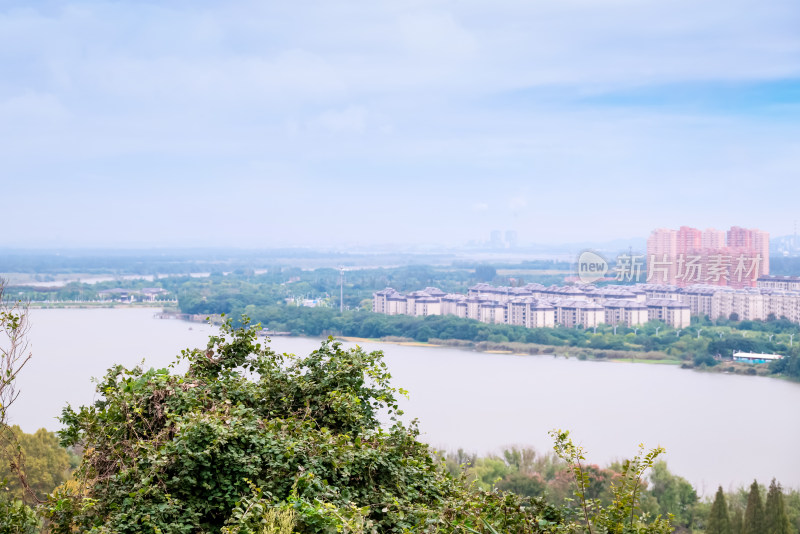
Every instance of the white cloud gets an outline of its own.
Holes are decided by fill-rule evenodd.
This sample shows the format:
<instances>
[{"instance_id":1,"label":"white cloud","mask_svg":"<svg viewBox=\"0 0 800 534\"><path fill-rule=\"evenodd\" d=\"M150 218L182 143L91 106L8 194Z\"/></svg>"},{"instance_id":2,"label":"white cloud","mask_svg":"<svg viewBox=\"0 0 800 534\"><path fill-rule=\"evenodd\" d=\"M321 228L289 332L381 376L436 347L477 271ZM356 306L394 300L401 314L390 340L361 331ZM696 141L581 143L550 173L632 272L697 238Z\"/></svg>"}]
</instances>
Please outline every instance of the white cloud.
<instances>
[{"instance_id":1,"label":"white cloud","mask_svg":"<svg viewBox=\"0 0 800 534\"><path fill-rule=\"evenodd\" d=\"M480 236L490 206L525 225L557 214L564 204L540 202L544 198L565 198L588 214L599 205L626 201L632 211L604 220L591 230L601 232L657 217L682 217L702 209L723 213L732 199L709 206L710 191L735 191L729 180L757 177L762 187L747 199L773 208L762 216L777 226L790 201L770 194L789 181L800 160L794 139L800 138L796 108L777 115L697 109L669 110L645 103L632 107L622 100L613 106L574 102L575 96L602 95L649 85L664 90L699 83L759 82L800 78L800 7L795 0L547 0L346 2L296 2L156 3L70 0L37 8L27 1L0 10L0 151L5 174L17 178L5 191L7 206L25 206L31 183L39 192L42 206L58 206L57 193L38 186L56 178L77 183L89 176L105 176L109 187L86 192L87 198L100 203L122 183L168 191L174 201L201 204L227 186L266 180L274 212L288 217L284 197L311 196L303 224L281 230L282 239L307 239L321 231L380 239L388 233L450 241ZM376 207L372 226L355 217L323 225L330 203L379 205L376 199L396 201L408 216L392 219ZM225 221L248 219L230 202L220 204L219 234L229 231ZM658 183L663 203L637 211L636 201ZM302 175L303 189L280 188L280 180L295 182ZM95 232L114 232L113 226L95 225ZM179 191L200 188L187 198ZM423 214L420 198L431 202ZM406 212L419 208L418 219Z\"/></svg>"}]
</instances>

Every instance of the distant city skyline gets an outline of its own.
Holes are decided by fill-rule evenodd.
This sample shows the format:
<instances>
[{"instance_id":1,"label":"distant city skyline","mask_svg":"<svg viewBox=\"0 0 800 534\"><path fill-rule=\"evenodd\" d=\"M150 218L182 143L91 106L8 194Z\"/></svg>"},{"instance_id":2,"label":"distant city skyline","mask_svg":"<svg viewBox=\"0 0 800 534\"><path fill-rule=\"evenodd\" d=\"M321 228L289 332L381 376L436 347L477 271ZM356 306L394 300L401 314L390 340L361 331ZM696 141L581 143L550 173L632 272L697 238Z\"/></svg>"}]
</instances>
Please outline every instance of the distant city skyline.
<instances>
[{"instance_id":1,"label":"distant city skyline","mask_svg":"<svg viewBox=\"0 0 800 534\"><path fill-rule=\"evenodd\" d=\"M27 251L99 251L156 251L160 250L193 251L203 252L233 250L281 250L302 249L324 251L378 250L385 251L395 248L399 251L430 250L460 250L467 251L471 249L501 252L540 249L558 252L576 253L586 249L599 248L606 252L624 252L631 248L634 252L646 254L648 239L652 232L633 236L591 239L558 240L531 242L518 237L513 246L508 246L503 238L497 243L493 244L492 237L493 230L488 230L475 238L457 243L438 243L430 241L392 243L379 241L370 243L353 241L336 244L328 243L313 245L302 243L290 243L278 245L222 244L202 242L165 244L157 242L141 242L101 244L82 244L55 242L36 242L0 244L0 250ZM800 237L793 234L780 236L770 236L770 246L800 253Z\"/></svg>"},{"instance_id":2,"label":"distant city skyline","mask_svg":"<svg viewBox=\"0 0 800 534\"><path fill-rule=\"evenodd\" d=\"M734 226L726 231L713 228L699 229L683 225L678 230L661 228L652 231L647 242L648 282L684 286L694 284L709 284L741 288L746 287L755 287L759 277L770 274L770 233L757 229L750 229Z\"/></svg>"},{"instance_id":3,"label":"distant city skyline","mask_svg":"<svg viewBox=\"0 0 800 534\"><path fill-rule=\"evenodd\" d=\"M0 234L0 247L350 247L376 244L462 246L496 230L516 232L517 244L560 244L646 237L651 228L758 227L777 237L794 234L800 155L800 5L795 0L657 1L602 0L397 3L268 3L238 0L223 3L75 0L34 2L11 0L0 5L0 193L6 231Z\"/></svg>"}]
</instances>

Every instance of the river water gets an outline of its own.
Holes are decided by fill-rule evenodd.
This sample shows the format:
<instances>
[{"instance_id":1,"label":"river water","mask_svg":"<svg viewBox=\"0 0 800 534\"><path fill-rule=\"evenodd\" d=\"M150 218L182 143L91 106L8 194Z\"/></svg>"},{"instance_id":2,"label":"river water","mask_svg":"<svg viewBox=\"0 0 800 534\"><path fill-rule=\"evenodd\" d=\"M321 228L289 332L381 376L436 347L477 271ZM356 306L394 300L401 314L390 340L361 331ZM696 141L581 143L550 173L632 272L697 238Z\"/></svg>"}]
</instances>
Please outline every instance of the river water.
<instances>
[{"instance_id":1,"label":"river water","mask_svg":"<svg viewBox=\"0 0 800 534\"><path fill-rule=\"evenodd\" d=\"M602 464L634 454L639 443L664 446L670 470L690 480L701 493L711 494L719 484L727 488L776 478L786 486L800 488L800 385L775 379L686 371L675 366L581 361L550 356L493 355L449 348L435 348L363 343L365 350L383 350L395 384L410 391L410 399L401 403L408 419L418 418L424 440L441 449L492 452L511 444L531 446L544 453L553 445L546 432L554 428L571 429L574 439L587 449L589 462ZM31 346L34 356L19 378L20 397L11 410L11 420L29 433L41 427L59 429L57 418L63 406L89 404L96 398L91 377L100 377L114 363L131 366L145 359L147 367L164 367L184 348L204 346L213 329L207 325L154 318L155 309L39 309L31 311ZM306 354L320 345L317 339L277 337L270 343L275 351Z\"/></svg>"}]
</instances>

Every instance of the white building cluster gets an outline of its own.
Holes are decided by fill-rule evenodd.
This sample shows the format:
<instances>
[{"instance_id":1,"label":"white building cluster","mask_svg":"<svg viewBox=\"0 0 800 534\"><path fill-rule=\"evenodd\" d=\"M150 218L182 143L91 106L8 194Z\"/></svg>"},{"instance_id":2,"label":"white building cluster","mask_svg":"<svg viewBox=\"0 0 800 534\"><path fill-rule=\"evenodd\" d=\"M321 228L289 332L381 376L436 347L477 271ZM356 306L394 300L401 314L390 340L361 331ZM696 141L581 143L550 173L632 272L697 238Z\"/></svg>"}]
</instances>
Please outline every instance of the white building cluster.
<instances>
[{"instance_id":1,"label":"white building cluster","mask_svg":"<svg viewBox=\"0 0 800 534\"><path fill-rule=\"evenodd\" d=\"M728 318L734 313L741 320L766 320L771 317L778 318L784 317L795 323L800 323L800 277L763 276L758 279L756 287L736 289L717 285L693 285L685 287L655 284L644 284L637 286L643 290L648 298L663 298L676 300L689 306L691 314L701 316L708 315L711 319Z\"/></svg>"},{"instance_id":2,"label":"white building cluster","mask_svg":"<svg viewBox=\"0 0 800 534\"><path fill-rule=\"evenodd\" d=\"M735 313L740 320L764 320L783 317L800 324L800 277L763 276L759 278L757 287L737 289L718 285L692 285L684 287L660 284L614 285L598 287L592 285L554 286L547 287L534 283L519 287L496 286L480 283L469 288L468 294L447 294L439 289L431 287L405 294L389 288L373 294L373 312L390 315L409 315L413 316L448 315L474 319L484 322L525 326L530 328L562 326L591 328L600 324L635 326L656 319L676 328L689 326L691 315L708 316L712 319L728 318Z\"/></svg>"},{"instance_id":3,"label":"white building cluster","mask_svg":"<svg viewBox=\"0 0 800 534\"><path fill-rule=\"evenodd\" d=\"M688 326L690 322L690 307L675 298L655 297L649 298L645 290L636 286L614 286L596 287L591 285L546 287L540 284L528 284L522 287L503 287L482 283L470 287L468 294L447 294L439 289L430 287L403 295L391 287L373 294L373 312L391 315L425 316L430 315L454 315L459 317L475 319L486 323L519 325L531 328L559 326L592 328L600 324L635 326L654 320L660 320L677 328Z\"/></svg>"}]
</instances>

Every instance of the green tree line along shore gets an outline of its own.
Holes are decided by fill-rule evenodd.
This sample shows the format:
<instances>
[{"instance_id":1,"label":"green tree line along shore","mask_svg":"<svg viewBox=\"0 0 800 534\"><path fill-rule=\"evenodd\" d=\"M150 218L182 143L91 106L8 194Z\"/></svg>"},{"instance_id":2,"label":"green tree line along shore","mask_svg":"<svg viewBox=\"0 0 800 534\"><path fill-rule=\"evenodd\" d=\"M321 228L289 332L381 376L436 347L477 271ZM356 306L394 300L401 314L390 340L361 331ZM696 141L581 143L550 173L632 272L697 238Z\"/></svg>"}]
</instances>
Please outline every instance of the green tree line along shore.
<instances>
[{"instance_id":1,"label":"green tree line along shore","mask_svg":"<svg viewBox=\"0 0 800 534\"><path fill-rule=\"evenodd\" d=\"M338 313L340 274L336 269L305 270L297 268L274 267L259 273L242 269L226 274L218 272L204 278L177 276L148 281L140 280L85 284L73 283L61 288L8 287L12 295L29 299L81 300L96 298L98 291L115 287L138 289L145 287L162 287L178 300L178 311L186 314L239 316L245 314L271 331L310 336L330 335L376 339L403 340L533 354L563 354L580 358L649 360L679 363L685 366L748 374L771 374L800 379L800 326L782 318L773 317L766 321L740 321L735 317L713 321L696 317L689 328L676 330L661 323L652 323L636 328L601 326L594 330L554 328L529 329L511 325L491 325L451 316L409 317L374 314L370 310L372 293L389 285L403 291L435 286L449 292L465 292L468 287L478 281L521 285L528 282L555 283L563 280L563 275L541 274L567 268L569 264L550 262L530 262L513 266L468 265L448 268L424 266L414 266L389 269L362 269L344 273L345 313ZM785 358L768 365L735 364L726 360L735 351L782 354ZM316 301L317 307L301 306L303 299Z\"/></svg>"}]
</instances>

